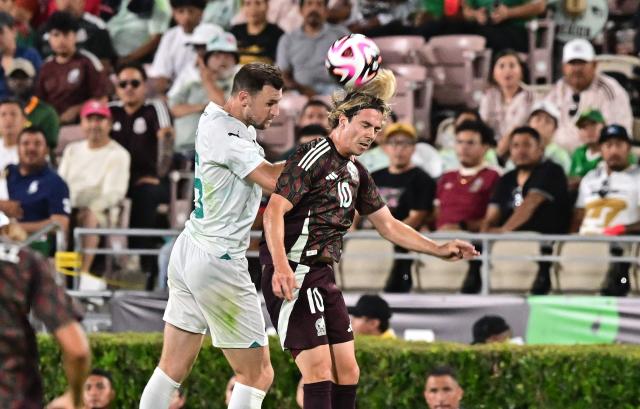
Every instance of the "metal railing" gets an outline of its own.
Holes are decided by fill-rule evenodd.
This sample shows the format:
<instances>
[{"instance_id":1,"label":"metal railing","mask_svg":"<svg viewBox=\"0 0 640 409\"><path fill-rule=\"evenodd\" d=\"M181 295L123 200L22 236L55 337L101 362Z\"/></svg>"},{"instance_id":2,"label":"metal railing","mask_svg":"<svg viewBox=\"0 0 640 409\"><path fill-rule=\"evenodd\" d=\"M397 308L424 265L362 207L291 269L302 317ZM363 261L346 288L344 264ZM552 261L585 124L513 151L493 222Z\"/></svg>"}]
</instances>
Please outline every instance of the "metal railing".
<instances>
[{"instance_id":1,"label":"metal railing","mask_svg":"<svg viewBox=\"0 0 640 409\"><path fill-rule=\"evenodd\" d=\"M581 242L587 243L600 242L615 244L625 243L634 244L640 243L640 236L616 236L546 235L531 233L519 233L481 234L457 231L455 232L441 232L425 233L426 237L437 241L459 239L481 244L483 251L476 259L482 261L481 273L482 281L481 294L489 294L491 275L491 260L518 261L543 261L555 263L563 261L589 262L600 261L639 263L639 258L635 256L616 256L610 255L606 257L547 255L542 254L538 255L492 255L491 250L492 244L499 241L516 241L529 242L536 241L542 244L548 243ZM83 248L81 238L85 235L166 237L179 235L181 231L172 229L146 229L76 228L73 233L74 241L74 250L81 253L112 255L160 255L161 249L102 248ZM383 240L375 230L364 230L347 233L344 240L357 239L378 239ZM394 259L406 259L417 260L424 256L413 253L394 253ZM252 240L262 237L262 231L251 231ZM247 251L247 257L258 257L258 251ZM368 258L381 257L375 254L362 253Z\"/></svg>"}]
</instances>

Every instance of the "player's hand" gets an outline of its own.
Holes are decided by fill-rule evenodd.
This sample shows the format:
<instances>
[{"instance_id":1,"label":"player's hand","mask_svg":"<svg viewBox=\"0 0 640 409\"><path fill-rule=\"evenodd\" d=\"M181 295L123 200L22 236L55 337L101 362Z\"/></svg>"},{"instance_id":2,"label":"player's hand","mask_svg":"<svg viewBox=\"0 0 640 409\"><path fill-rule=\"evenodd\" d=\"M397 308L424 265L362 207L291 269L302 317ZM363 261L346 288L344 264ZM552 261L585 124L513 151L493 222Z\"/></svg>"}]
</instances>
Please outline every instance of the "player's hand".
<instances>
[{"instance_id":1,"label":"player's hand","mask_svg":"<svg viewBox=\"0 0 640 409\"><path fill-rule=\"evenodd\" d=\"M8 217L13 218L21 219L23 216L23 210L19 201L11 200L2 201L0 208Z\"/></svg>"},{"instance_id":2,"label":"player's hand","mask_svg":"<svg viewBox=\"0 0 640 409\"><path fill-rule=\"evenodd\" d=\"M294 273L288 263L281 267L274 268L274 273L272 279L272 287L274 295L280 298L283 298L288 301L292 301L294 297L293 295L294 289L299 288L299 286L296 282Z\"/></svg>"},{"instance_id":3,"label":"player's hand","mask_svg":"<svg viewBox=\"0 0 640 409\"><path fill-rule=\"evenodd\" d=\"M475 248L471 243L459 240L454 240L441 245L440 245L438 249L438 256L443 259L449 261L455 261L465 259L470 259L481 254Z\"/></svg>"}]
</instances>

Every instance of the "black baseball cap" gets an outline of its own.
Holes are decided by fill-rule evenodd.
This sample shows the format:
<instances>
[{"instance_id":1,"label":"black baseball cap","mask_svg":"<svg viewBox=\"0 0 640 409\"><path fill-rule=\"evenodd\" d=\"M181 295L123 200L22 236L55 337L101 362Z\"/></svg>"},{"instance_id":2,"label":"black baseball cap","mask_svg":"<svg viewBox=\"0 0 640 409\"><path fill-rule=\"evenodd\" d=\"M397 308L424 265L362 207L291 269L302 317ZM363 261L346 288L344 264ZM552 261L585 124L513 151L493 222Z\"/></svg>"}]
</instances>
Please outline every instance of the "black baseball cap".
<instances>
[{"instance_id":1,"label":"black baseball cap","mask_svg":"<svg viewBox=\"0 0 640 409\"><path fill-rule=\"evenodd\" d=\"M628 134L626 129L622 126L617 124L612 124L603 128L599 138L598 143L601 144L609 140L616 139L624 141L630 143L632 142Z\"/></svg>"},{"instance_id":2,"label":"black baseball cap","mask_svg":"<svg viewBox=\"0 0 640 409\"><path fill-rule=\"evenodd\" d=\"M500 334L510 329L503 317L488 315L481 318L475 322L472 329L473 337L472 344L481 344L486 342L486 340L492 336Z\"/></svg>"},{"instance_id":3,"label":"black baseball cap","mask_svg":"<svg viewBox=\"0 0 640 409\"><path fill-rule=\"evenodd\" d=\"M349 313L356 317L376 318L382 320L388 320L391 316L391 310L388 303L384 299L377 295L373 294L366 294L360 297L360 298L354 307L349 308Z\"/></svg>"}]
</instances>

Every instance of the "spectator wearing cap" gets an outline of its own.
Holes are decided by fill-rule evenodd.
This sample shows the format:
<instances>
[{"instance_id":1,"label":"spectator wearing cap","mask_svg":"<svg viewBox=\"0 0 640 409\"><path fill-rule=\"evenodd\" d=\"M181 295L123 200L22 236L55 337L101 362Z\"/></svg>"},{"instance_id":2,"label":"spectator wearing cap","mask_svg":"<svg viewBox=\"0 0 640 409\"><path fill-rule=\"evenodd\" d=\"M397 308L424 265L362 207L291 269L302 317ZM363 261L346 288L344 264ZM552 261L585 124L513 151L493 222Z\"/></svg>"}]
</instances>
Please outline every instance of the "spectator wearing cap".
<instances>
[{"instance_id":1,"label":"spectator wearing cap","mask_svg":"<svg viewBox=\"0 0 640 409\"><path fill-rule=\"evenodd\" d=\"M280 27L267 21L267 15L270 4L268 0L242 0L242 13L246 18L246 22L232 26L230 30L237 40L240 59L240 64L243 65L253 62L263 62L269 64L274 64L276 57L278 42L284 32Z\"/></svg>"},{"instance_id":2,"label":"spectator wearing cap","mask_svg":"<svg viewBox=\"0 0 640 409\"><path fill-rule=\"evenodd\" d=\"M544 147L544 158L548 159L561 166L567 175L569 173L571 164L571 157L567 151L555 143L555 136L558 126L558 122L560 117L560 113L559 109L548 101L540 101L534 105L527 124L540 133L542 143Z\"/></svg>"},{"instance_id":3,"label":"spectator wearing cap","mask_svg":"<svg viewBox=\"0 0 640 409\"><path fill-rule=\"evenodd\" d=\"M424 390L424 397L429 409L461 409L460 402L464 395L464 391L458 382L454 369L448 366L440 366L433 369L427 374Z\"/></svg>"},{"instance_id":4,"label":"spectator wearing cap","mask_svg":"<svg viewBox=\"0 0 640 409\"><path fill-rule=\"evenodd\" d=\"M69 225L70 209L69 192L68 187L61 177L47 163L48 149L44 134L40 129L33 127L23 128L18 137L18 152L19 160L17 164L9 165L3 175L6 185L9 203L1 200L0 209L12 217L16 218L24 231L29 234L33 234L52 222L58 223L66 233ZM3 192L0 196L5 196Z\"/></svg>"},{"instance_id":5,"label":"spectator wearing cap","mask_svg":"<svg viewBox=\"0 0 640 409\"><path fill-rule=\"evenodd\" d=\"M113 406L116 396L116 392L114 388L112 376L110 372L99 368L93 368L84 383L84 394L83 398L84 402L84 409L110 409L115 407Z\"/></svg>"},{"instance_id":6,"label":"spectator wearing cap","mask_svg":"<svg viewBox=\"0 0 640 409\"><path fill-rule=\"evenodd\" d=\"M209 40L206 46L206 51L203 57L197 59L197 65L186 68L176 80L168 94L170 109L175 119L176 135L175 147L178 152L188 153L195 151L195 136L200 115L210 101L222 106L230 94L234 76L239 68L238 61L237 45L234 36L227 32L223 32Z\"/></svg>"},{"instance_id":7,"label":"spectator wearing cap","mask_svg":"<svg viewBox=\"0 0 640 409\"><path fill-rule=\"evenodd\" d=\"M544 151L540 135L535 129L526 126L515 129L510 136L510 156L516 167L501 177L492 196L481 226L481 232L493 232L532 231L544 234L563 234L567 232L570 215L570 206L565 173L561 167L553 162L543 158ZM531 292L535 294L545 294L551 289L550 270L550 262L540 262L538 275L532 285ZM541 250L545 255L552 250L549 246L543 245Z\"/></svg>"},{"instance_id":8,"label":"spectator wearing cap","mask_svg":"<svg viewBox=\"0 0 640 409\"><path fill-rule=\"evenodd\" d=\"M133 0L122 0L119 4L116 14L107 21L106 26L109 33L118 58L116 66L132 62L145 63L151 62L163 34L169 27L171 19L171 7L168 0L141 1Z\"/></svg>"},{"instance_id":9,"label":"spectator wearing cap","mask_svg":"<svg viewBox=\"0 0 640 409\"><path fill-rule=\"evenodd\" d=\"M381 296L374 294L366 294L361 296L354 307L349 309L351 316L351 323L352 329L355 335L374 335L383 338L396 338L395 334L389 325L389 323L392 313L388 304Z\"/></svg>"},{"instance_id":10,"label":"spectator wearing cap","mask_svg":"<svg viewBox=\"0 0 640 409\"><path fill-rule=\"evenodd\" d=\"M71 204L74 211L73 220L78 226L93 228L108 225L106 211L118 205L125 197L129 182L131 156L125 148L110 138L112 123L112 115L106 103L98 100L89 100L83 105L80 113L81 119L80 125L87 139L68 144L64 151L58 171L69 187ZM83 248L95 248L98 244L98 236L84 236ZM81 271L89 271L94 255L84 254Z\"/></svg>"},{"instance_id":11,"label":"spectator wearing cap","mask_svg":"<svg viewBox=\"0 0 640 409\"><path fill-rule=\"evenodd\" d=\"M85 11L85 4L89 1L81 0L50 0L55 7L49 7L50 14L56 11L62 11L70 13L77 21L78 25L76 40L77 48L85 50L96 56L107 69L110 73L110 68L116 59L116 54L104 21L97 16L89 12ZM48 40L50 35L45 26L37 35L38 41L37 46L40 53L44 58L48 57L54 53Z\"/></svg>"},{"instance_id":12,"label":"spectator wearing cap","mask_svg":"<svg viewBox=\"0 0 640 409\"><path fill-rule=\"evenodd\" d=\"M372 173L372 177L393 216L415 229L419 230L433 214L433 205L436 187L434 180L421 169L411 162L416 149L417 135L414 129L410 125L402 123L395 123L386 128L383 140L383 148L389 158L389 166L385 168ZM384 289L385 292L409 292L412 286L411 267L413 260L397 259L394 263ZM408 251L396 245L395 252L407 253Z\"/></svg>"},{"instance_id":13,"label":"spectator wearing cap","mask_svg":"<svg viewBox=\"0 0 640 409\"><path fill-rule=\"evenodd\" d=\"M171 28L164 33L157 49L148 75L153 79L156 91L161 94L166 93L171 84L182 70L195 62L196 58L195 52L188 42L197 26L201 23L203 11L206 5L206 0L171 0L171 4L173 17L176 22L176 26Z\"/></svg>"},{"instance_id":14,"label":"spectator wearing cap","mask_svg":"<svg viewBox=\"0 0 640 409\"><path fill-rule=\"evenodd\" d=\"M14 59L21 58L30 61L37 73L40 69L42 65L42 60L35 48L19 46L16 44L17 32L15 25L15 21L12 16L5 12L0 12L0 53L2 56L2 63L0 66L0 99L9 95L6 82L7 73Z\"/></svg>"},{"instance_id":15,"label":"spectator wearing cap","mask_svg":"<svg viewBox=\"0 0 640 409\"><path fill-rule=\"evenodd\" d=\"M572 231L578 231L582 234L604 234L609 235L636 234L640 232L640 169L635 165L630 165L628 160L631 147L631 141L625 128L614 123L603 128L598 141L603 160L581 180L573 217ZM602 295L626 295L629 290L629 263L612 263L601 291ZM610 251L615 255L623 255L622 247L613 244Z\"/></svg>"},{"instance_id":16,"label":"spectator wearing cap","mask_svg":"<svg viewBox=\"0 0 640 409\"><path fill-rule=\"evenodd\" d=\"M489 81L491 85L483 95L480 102L479 111L482 120L493 129L497 144L497 152L499 156L503 157L508 155L509 146L507 137L512 130L521 125L526 121L534 101L533 93L523 88L526 70L524 62L520 58L517 52L510 50L506 50L499 53L494 60Z\"/></svg>"},{"instance_id":17,"label":"spectator wearing cap","mask_svg":"<svg viewBox=\"0 0 640 409\"><path fill-rule=\"evenodd\" d=\"M54 158L53 151L57 144L60 125L58 115L53 107L33 94L34 92L36 77L36 72L32 64L27 60L20 58L15 58L7 72L7 86L11 96L19 101L24 108L24 112L30 125L41 129L45 136L50 153L50 157Z\"/></svg>"},{"instance_id":18,"label":"spectator wearing cap","mask_svg":"<svg viewBox=\"0 0 640 409\"><path fill-rule=\"evenodd\" d=\"M173 154L173 131L169 110L161 99L146 99L146 75L142 66L135 64L128 64L117 68L116 92L118 99L109 104L113 122L111 137L126 149L131 157L129 185L127 196L131 201L130 228L158 228L158 215L156 211L160 203L168 203L168 189L165 177L169 171ZM155 238L139 237L131 237L128 244L133 248L153 248L156 244ZM150 273L150 278L154 275L157 265L155 256L142 256L143 270Z\"/></svg>"},{"instance_id":19,"label":"spectator wearing cap","mask_svg":"<svg viewBox=\"0 0 640 409\"><path fill-rule=\"evenodd\" d=\"M300 28L285 34L279 40L277 51L276 64L282 70L286 89L296 91L309 97L316 95L328 95L339 87L335 81L330 77L324 65L326 57L326 52L334 41L350 33L342 27L328 24L326 20L328 13L328 0L300 0L300 12L303 18L303 24Z\"/></svg>"},{"instance_id":20,"label":"spectator wearing cap","mask_svg":"<svg viewBox=\"0 0 640 409\"><path fill-rule=\"evenodd\" d=\"M479 319L473 324L472 331L473 339L472 344L483 344L508 342L512 336L512 331L510 327L503 317L492 315L485 315Z\"/></svg>"},{"instance_id":21,"label":"spectator wearing cap","mask_svg":"<svg viewBox=\"0 0 640 409\"><path fill-rule=\"evenodd\" d=\"M77 123L82 104L89 99L106 99L108 86L108 80L103 66L95 55L85 50L78 49L76 45L79 26L77 21L70 13L59 11L53 14L47 23L47 31L49 35L49 43L53 51L54 55L48 58L42 67L36 88L36 95L53 106L60 117L61 124L70 124Z\"/></svg>"},{"instance_id":22,"label":"spectator wearing cap","mask_svg":"<svg viewBox=\"0 0 640 409\"><path fill-rule=\"evenodd\" d=\"M596 74L595 52L592 45L585 39L575 39L568 42L563 48L562 67L563 77L556 83L545 99L560 108L560 118L556 141L560 146L572 153L581 144L576 123L582 112L595 109L600 111L606 123L616 123L625 127L630 133L633 117L628 94L616 80L604 74Z\"/></svg>"},{"instance_id":23,"label":"spectator wearing cap","mask_svg":"<svg viewBox=\"0 0 640 409\"><path fill-rule=\"evenodd\" d=\"M444 173L438 181L435 202L436 226L438 230L465 230L478 233L491 196L500 178L498 171L486 162L485 157L494 142L493 131L481 121L465 121L458 125L455 132L455 150L460 168ZM481 262L476 260L470 260L467 274L462 285L461 292L467 294L478 293L481 289ZM473 243L476 248L482 247L480 243Z\"/></svg>"},{"instance_id":24,"label":"spectator wearing cap","mask_svg":"<svg viewBox=\"0 0 640 409\"><path fill-rule=\"evenodd\" d=\"M0 136L2 140L0 143L0 171L4 170L9 164L17 164L19 160L18 153L18 137L23 128L28 124L21 104L18 100L12 99L0 100Z\"/></svg>"}]
</instances>

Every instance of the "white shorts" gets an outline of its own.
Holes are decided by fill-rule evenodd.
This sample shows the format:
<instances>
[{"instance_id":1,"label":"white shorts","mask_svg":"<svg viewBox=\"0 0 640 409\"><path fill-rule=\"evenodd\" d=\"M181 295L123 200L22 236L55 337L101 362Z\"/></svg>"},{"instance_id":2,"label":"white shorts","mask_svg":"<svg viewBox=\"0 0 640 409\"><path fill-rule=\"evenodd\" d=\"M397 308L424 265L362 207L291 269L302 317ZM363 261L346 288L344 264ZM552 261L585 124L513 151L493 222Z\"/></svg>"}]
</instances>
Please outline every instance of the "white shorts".
<instances>
[{"instance_id":1,"label":"white shorts","mask_svg":"<svg viewBox=\"0 0 640 409\"><path fill-rule=\"evenodd\" d=\"M177 239L171 254L168 269L169 300L163 318L165 322L188 332L205 334L209 327L214 346L221 348L252 348L268 345L268 341L261 306L257 292L248 272L248 264L246 258L229 260L220 258L206 252L196 245L184 231Z\"/></svg>"}]
</instances>

